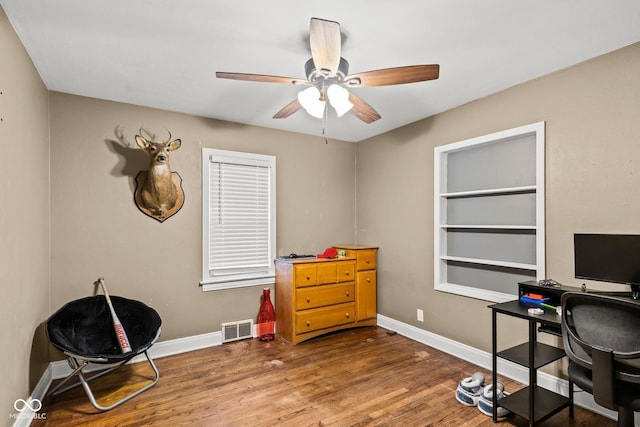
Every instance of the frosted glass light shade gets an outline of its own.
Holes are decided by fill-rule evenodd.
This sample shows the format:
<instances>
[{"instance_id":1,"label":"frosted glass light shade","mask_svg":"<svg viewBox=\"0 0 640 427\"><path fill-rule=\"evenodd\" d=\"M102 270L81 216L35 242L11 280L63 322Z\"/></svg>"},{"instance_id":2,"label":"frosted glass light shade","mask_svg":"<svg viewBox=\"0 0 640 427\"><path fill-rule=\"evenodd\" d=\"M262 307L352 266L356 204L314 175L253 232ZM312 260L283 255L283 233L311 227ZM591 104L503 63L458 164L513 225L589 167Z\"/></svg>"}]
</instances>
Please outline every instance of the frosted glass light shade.
<instances>
[{"instance_id":1,"label":"frosted glass light shade","mask_svg":"<svg viewBox=\"0 0 640 427\"><path fill-rule=\"evenodd\" d=\"M349 92L344 88L336 84L331 84L327 90L327 94L330 103L336 111L338 117L340 117L349 111L354 105L349 101Z\"/></svg>"},{"instance_id":2,"label":"frosted glass light shade","mask_svg":"<svg viewBox=\"0 0 640 427\"><path fill-rule=\"evenodd\" d=\"M322 118L324 114L325 105L325 101L320 100L320 91L316 87L312 86L298 93L298 100L302 106L308 113L314 117L318 118Z\"/></svg>"}]
</instances>

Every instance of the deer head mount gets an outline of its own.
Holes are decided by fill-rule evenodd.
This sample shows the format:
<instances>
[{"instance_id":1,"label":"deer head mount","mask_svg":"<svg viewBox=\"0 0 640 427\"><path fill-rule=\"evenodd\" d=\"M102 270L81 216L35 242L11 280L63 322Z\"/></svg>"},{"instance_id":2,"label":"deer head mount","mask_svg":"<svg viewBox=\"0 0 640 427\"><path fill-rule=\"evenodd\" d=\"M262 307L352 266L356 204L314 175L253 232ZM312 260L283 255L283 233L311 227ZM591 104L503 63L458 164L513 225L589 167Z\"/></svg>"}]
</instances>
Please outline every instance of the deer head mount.
<instances>
[{"instance_id":1,"label":"deer head mount","mask_svg":"<svg viewBox=\"0 0 640 427\"><path fill-rule=\"evenodd\" d=\"M142 135L142 128L140 134L135 136L136 144L149 155L150 162L148 171L140 171L136 177L136 189L134 197L135 203L142 212L160 222L164 221L178 212L184 203L184 194L181 184L182 180L179 174L171 171L169 163L170 153L180 148L182 140L178 139L173 140L170 131L168 140L161 142L155 142L155 135L147 134L148 138Z\"/></svg>"}]
</instances>

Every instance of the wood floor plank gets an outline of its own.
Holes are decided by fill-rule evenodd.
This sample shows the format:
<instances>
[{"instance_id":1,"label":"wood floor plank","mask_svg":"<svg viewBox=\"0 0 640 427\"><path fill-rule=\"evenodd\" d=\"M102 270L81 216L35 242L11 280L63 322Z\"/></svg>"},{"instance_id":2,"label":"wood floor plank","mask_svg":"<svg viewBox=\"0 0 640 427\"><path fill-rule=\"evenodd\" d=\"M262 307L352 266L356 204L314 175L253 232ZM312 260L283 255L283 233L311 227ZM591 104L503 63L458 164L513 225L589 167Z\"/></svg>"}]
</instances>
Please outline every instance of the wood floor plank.
<instances>
[{"instance_id":1,"label":"wood floor plank","mask_svg":"<svg viewBox=\"0 0 640 427\"><path fill-rule=\"evenodd\" d=\"M256 340L245 340L155 360L161 376L156 386L111 411L101 413L91 406L81 387L45 400L41 412L46 418L34 420L32 426L207 426L237 427L248 426L453 426L493 426L491 418L479 412L477 408L463 406L455 400L455 391L460 380L479 370L490 380L490 372L397 334L389 336L384 328L368 327L339 332L316 338L293 346L280 339L267 343ZM97 380L93 386L99 401L112 401L149 381L153 373L145 362L126 366L111 374ZM575 419L570 419L566 409L542 423L541 427L590 426L605 427L614 426L615 422L576 407ZM527 426L527 421L512 415L499 422L500 426ZM506 378L501 378L508 391L515 391L523 386Z\"/></svg>"}]
</instances>

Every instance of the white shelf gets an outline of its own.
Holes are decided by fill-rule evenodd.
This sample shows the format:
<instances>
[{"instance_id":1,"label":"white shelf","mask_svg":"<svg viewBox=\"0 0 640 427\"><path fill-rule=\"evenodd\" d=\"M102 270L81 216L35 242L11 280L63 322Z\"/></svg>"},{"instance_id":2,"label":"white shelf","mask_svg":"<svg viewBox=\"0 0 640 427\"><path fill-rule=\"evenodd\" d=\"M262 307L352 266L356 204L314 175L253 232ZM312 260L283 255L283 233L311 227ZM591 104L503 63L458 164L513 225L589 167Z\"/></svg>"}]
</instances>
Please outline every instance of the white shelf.
<instances>
[{"instance_id":1,"label":"white shelf","mask_svg":"<svg viewBox=\"0 0 640 427\"><path fill-rule=\"evenodd\" d=\"M533 264L521 263L505 261L483 259L452 256L441 256L440 259L446 261L453 261L476 264L497 266L517 269L526 270L537 270L537 265Z\"/></svg>"},{"instance_id":2,"label":"white shelf","mask_svg":"<svg viewBox=\"0 0 640 427\"><path fill-rule=\"evenodd\" d=\"M497 195L517 193L532 192L536 192L537 189L535 185L530 186L508 187L504 188L500 188L477 190L456 192L442 193L441 192L440 197L447 198L461 197L476 196Z\"/></svg>"},{"instance_id":3,"label":"white shelf","mask_svg":"<svg viewBox=\"0 0 640 427\"><path fill-rule=\"evenodd\" d=\"M510 294L483 289L470 287L469 286L452 283L440 283L437 288L438 290L459 295L463 295L481 300L500 303L503 302L511 301L518 298L517 291L517 287L514 287L514 292Z\"/></svg>"},{"instance_id":4,"label":"white shelf","mask_svg":"<svg viewBox=\"0 0 640 427\"><path fill-rule=\"evenodd\" d=\"M489 301L500 302L513 299L517 281L545 278L545 178L544 161L545 123L539 122L434 148L434 286L436 290ZM513 262L513 258L524 262Z\"/></svg>"},{"instance_id":5,"label":"white shelf","mask_svg":"<svg viewBox=\"0 0 640 427\"><path fill-rule=\"evenodd\" d=\"M443 224L439 226L443 229L476 229L499 230L536 230L538 226L532 225L461 225Z\"/></svg>"}]
</instances>

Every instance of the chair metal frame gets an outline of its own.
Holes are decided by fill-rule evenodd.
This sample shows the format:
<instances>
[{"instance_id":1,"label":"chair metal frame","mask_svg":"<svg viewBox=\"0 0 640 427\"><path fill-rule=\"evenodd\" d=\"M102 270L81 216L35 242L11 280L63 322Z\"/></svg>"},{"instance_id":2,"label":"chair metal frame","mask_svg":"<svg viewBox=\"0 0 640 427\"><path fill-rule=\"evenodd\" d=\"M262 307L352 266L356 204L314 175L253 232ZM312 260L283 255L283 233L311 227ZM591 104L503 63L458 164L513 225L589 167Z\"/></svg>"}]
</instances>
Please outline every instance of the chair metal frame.
<instances>
[{"instance_id":1,"label":"chair metal frame","mask_svg":"<svg viewBox=\"0 0 640 427\"><path fill-rule=\"evenodd\" d=\"M132 359L127 359L96 371L91 368L90 364L95 363L102 364L109 363L108 359L100 358L89 358L65 352L68 357L68 363L72 371L68 376L47 393L47 396L54 396L63 393L76 387L82 385L92 405L97 409L103 411L107 411L116 407L156 385L159 380L160 374L155 364L149 355L148 350L144 350L143 353L148 363L154 371L154 377L150 383L110 405L104 406L98 403L90 386L89 382L99 378L119 368L129 362ZM77 375L80 380L63 388L62 387L71 379ZM90 376L86 375L93 372L97 372ZM133 357L141 353L136 353Z\"/></svg>"}]
</instances>

